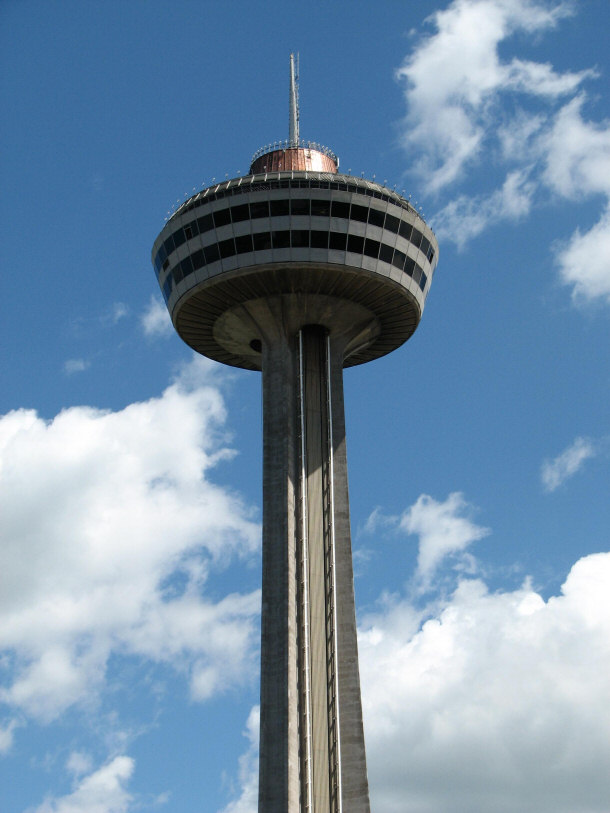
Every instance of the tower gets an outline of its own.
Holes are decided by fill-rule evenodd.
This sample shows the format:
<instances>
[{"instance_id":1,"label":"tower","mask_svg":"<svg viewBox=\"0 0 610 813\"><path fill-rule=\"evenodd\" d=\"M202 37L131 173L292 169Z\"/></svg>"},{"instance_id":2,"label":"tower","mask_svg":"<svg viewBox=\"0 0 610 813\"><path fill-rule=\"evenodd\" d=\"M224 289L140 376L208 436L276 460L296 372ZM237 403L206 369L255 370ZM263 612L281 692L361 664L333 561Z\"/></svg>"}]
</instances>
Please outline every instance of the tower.
<instances>
[{"instance_id":1,"label":"tower","mask_svg":"<svg viewBox=\"0 0 610 813\"><path fill-rule=\"evenodd\" d=\"M339 160L329 148L299 139L298 90L294 59L290 56L289 139L263 148L254 155L248 175L211 185L186 200L167 222L153 245L152 261L176 331L190 347L208 357L233 366L262 371L263 405L263 543L259 813L369 813L369 803L359 678L349 516L342 368L373 360L397 348L413 334L421 318L439 252L435 236L407 200L381 184L339 173Z\"/></svg>"}]
</instances>

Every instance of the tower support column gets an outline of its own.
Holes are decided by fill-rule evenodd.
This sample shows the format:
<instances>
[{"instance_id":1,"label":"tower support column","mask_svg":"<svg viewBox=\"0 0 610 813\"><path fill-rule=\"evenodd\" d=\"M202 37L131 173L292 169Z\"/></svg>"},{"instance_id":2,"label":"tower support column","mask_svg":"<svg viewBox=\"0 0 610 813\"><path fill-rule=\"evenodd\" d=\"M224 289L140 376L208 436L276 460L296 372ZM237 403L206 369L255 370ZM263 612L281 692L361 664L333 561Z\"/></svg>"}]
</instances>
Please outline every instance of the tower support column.
<instances>
[{"instance_id":1,"label":"tower support column","mask_svg":"<svg viewBox=\"0 0 610 813\"><path fill-rule=\"evenodd\" d=\"M344 341L333 341L324 327L308 326L295 331L278 330L263 343L263 425L264 437L263 582L261 668L261 715L259 813L368 813L369 805L359 680L348 499L342 376Z\"/></svg>"}]
</instances>

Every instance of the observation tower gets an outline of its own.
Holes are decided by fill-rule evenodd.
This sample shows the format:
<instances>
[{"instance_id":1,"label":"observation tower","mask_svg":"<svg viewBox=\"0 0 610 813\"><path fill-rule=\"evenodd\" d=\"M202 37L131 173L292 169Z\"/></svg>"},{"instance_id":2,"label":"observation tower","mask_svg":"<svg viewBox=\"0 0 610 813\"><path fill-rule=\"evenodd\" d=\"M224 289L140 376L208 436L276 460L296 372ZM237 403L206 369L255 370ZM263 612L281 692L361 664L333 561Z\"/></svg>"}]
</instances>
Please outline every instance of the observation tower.
<instances>
[{"instance_id":1,"label":"observation tower","mask_svg":"<svg viewBox=\"0 0 610 813\"><path fill-rule=\"evenodd\" d=\"M369 802L359 676L350 532L342 368L367 362L391 352L410 338L420 321L438 257L438 244L432 231L406 199L381 184L339 173L339 160L329 148L299 139L298 79L292 54L290 60L289 139L264 147L254 155L248 175L212 185L187 199L167 222L153 245L152 260L175 330L193 350L234 367L262 371L263 405L263 537L259 813L369 813Z\"/></svg>"}]
</instances>

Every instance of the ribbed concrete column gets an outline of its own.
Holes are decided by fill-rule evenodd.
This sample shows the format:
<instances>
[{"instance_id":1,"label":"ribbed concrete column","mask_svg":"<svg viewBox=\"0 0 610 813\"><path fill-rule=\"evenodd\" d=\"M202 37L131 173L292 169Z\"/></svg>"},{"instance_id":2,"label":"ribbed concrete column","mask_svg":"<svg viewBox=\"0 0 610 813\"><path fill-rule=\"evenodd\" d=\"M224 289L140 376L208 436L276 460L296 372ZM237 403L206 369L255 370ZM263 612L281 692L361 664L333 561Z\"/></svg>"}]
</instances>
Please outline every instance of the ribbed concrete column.
<instances>
[{"instance_id":1,"label":"ribbed concrete column","mask_svg":"<svg viewBox=\"0 0 610 813\"><path fill-rule=\"evenodd\" d=\"M342 376L343 341L330 342L327 330L313 326L294 332L279 319L271 332L267 321L263 346L263 408L264 454L263 581L259 813L368 813L369 805L359 681L348 497Z\"/></svg>"}]
</instances>

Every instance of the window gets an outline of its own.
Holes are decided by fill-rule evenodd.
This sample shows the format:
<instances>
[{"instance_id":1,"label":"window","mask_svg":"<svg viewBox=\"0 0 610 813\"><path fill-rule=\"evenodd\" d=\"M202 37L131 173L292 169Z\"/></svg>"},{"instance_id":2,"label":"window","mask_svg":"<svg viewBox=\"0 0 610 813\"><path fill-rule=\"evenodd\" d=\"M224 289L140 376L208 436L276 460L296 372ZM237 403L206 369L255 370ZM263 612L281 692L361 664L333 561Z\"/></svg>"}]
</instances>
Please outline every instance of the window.
<instances>
[{"instance_id":1,"label":"window","mask_svg":"<svg viewBox=\"0 0 610 813\"><path fill-rule=\"evenodd\" d=\"M187 240L191 239L193 235L192 230L189 223L189 225L184 226L184 232Z\"/></svg>"},{"instance_id":2,"label":"window","mask_svg":"<svg viewBox=\"0 0 610 813\"><path fill-rule=\"evenodd\" d=\"M290 230L277 230L272 232L272 240L274 249L286 248L290 247Z\"/></svg>"},{"instance_id":3,"label":"window","mask_svg":"<svg viewBox=\"0 0 610 813\"><path fill-rule=\"evenodd\" d=\"M334 232L330 232L329 239L329 248L337 250L345 250L346 245L346 241L347 235L343 233Z\"/></svg>"},{"instance_id":4,"label":"window","mask_svg":"<svg viewBox=\"0 0 610 813\"><path fill-rule=\"evenodd\" d=\"M179 228L173 235L174 243L175 248L177 248L185 242L186 238L183 228Z\"/></svg>"},{"instance_id":5,"label":"window","mask_svg":"<svg viewBox=\"0 0 610 813\"><path fill-rule=\"evenodd\" d=\"M235 245L237 254L241 254L248 253L253 251L253 247L252 236L249 234L241 236L235 238Z\"/></svg>"},{"instance_id":6,"label":"window","mask_svg":"<svg viewBox=\"0 0 610 813\"><path fill-rule=\"evenodd\" d=\"M255 233L253 237L254 250L259 251L271 249L271 236L270 232L264 232L262 233Z\"/></svg>"},{"instance_id":7,"label":"window","mask_svg":"<svg viewBox=\"0 0 610 813\"><path fill-rule=\"evenodd\" d=\"M383 243L380 246L379 259L387 263L391 263L392 259L393 252L393 248Z\"/></svg>"},{"instance_id":8,"label":"window","mask_svg":"<svg viewBox=\"0 0 610 813\"><path fill-rule=\"evenodd\" d=\"M421 243L422 237L423 236L421 232L413 227L411 241L415 246L419 248Z\"/></svg>"},{"instance_id":9,"label":"window","mask_svg":"<svg viewBox=\"0 0 610 813\"><path fill-rule=\"evenodd\" d=\"M397 249L395 249L392 261L393 265L401 270L404 268L406 258L405 254Z\"/></svg>"},{"instance_id":10,"label":"window","mask_svg":"<svg viewBox=\"0 0 610 813\"><path fill-rule=\"evenodd\" d=\"M171 294L172 286L172 278L170 274L165 281L163 288L163 292L166 304Z\"/></svg>"},{"instance_id":11,"label":"window","mask_svg":"<svg viewBox=\"0 0 610 813\"><path fill-rule=\"evenodd\" d=\"M362 254L364 249L364 237L350 234L347 241L347 250L355 253ZM354 208L352 205L352 210Z\"/></svg>"},{"instance_id":12,"label":"window","mask_svg":"<svg viewBox=\"0 0 610 813\"><path fill-rule=\"evenodd\" d=\"M249 208L248 204L242 204L242 205L231 207L231 217L233 222L241 222L249 219Z\"/></svg>"},{"instance_id":13,"label":"window","mask_svg":"<svg viewBox=\"0 0 610 813\"><path fill-rule=\"evenodd\" d=\"M191 257L193 264L194 270L197 270L205 265L205 261L204 254L202 250L198 250L193 253Z\"/></svg>"},{"instance_id":14,"label":"window","mask_svg":"<svg viewBox=\"0 0 610 813\"><path fill-rule=\"evenodd\" d=\"M329 216L330 212L330 201L322 200L317 200L315 199L311 201L311 216Z\"/></svg>"},{"instance_id":15,"label":"window","mask_svg":"<svg viewBox=\"0 0 610 813\"><path fill-rule=\"evenodd\" d=\"M289 202L286 198L286 200L271 200L270 205L271 216L283 216L289 214Z\"/></svg>"},{"instance_id":16,"label":"window","mask_svg":"<svg viewBox=\"0 0 610 813\"><path fill-rule=\"evenodd\" d=\"M368 216L368 210L366 207L355 204L352 204L351 209L350 215L352 220L366 223Z\"/></svg>"},{"instance_id":17,"label":"window","mask_svg":"<svg viewBox=\"0 0 610 813\"><path fill-rule=\"evenodd\" d=\"M321 248L326 249L328 246L329 233L326 231L313 230L310 234L310 243L312 248Z\"/></svg>"},{"instance_id":18,"label":"window","mask_svg":"<svg viewBox=\"0 0 610 813\"><path fill-rule=\"evenodd\" d=\"M235 243L233 238L230 238L219 242L218 246L221 258L227 258L235 255L236 252L235 247Z\"/></svg>"},{"instance_id":19,"label":"window","mask_svg":"<svg viewBox=\"0 0 610 813\"><path fill-rule=\"evenodd\" d=\"M292 247L309 247L309 230L292 230L291 235L291 241Z\"/></svg>"},{"instance_id":20,"label":"window","mask_svg":"<svg viewBox=\"0 0 610 813\"><path fill-rule=\"evenodd\" d=\"M380 227L383 227L385 215L385 213L379 210L370 207L368 215L368 222L372 225Z\"/></svg>"},{"instance_id":21,"label":"window","mask_svg":"<svg viewBox=\"0 0 610 813\"><path fill-rule=\"evenodd\" d=\"M421 279L419 283L420 288L423 292L426 285L427 279L427 275L422 271L421 275Z\"/></svg>"},{"instance_id":22,"label":"window","mask_svg":"<svg viewBox=\"0 0 610 813\"><path fill-rule=\"evenodd\" d=\"M387 214L385 220L385 229L394 233L398 233L400 223L399 219L392 215Z\"/></svg>"},{"instance_id":23,"label":"window","mask_svg":"<svg viewBox=\"0 0 610 813\"><path fill-rule=\"evenodd\" d=\"M206 264L209 264L215 262L220 258L218 246L216 243L204 248L204 252Z\"/></svg>"},{"instance_id":24,"label":"window","mask_svg":"<svg viewBox=\"0 0 610 813\"><path fill-rule=\"evenodd\" d=\"M309 199L293 199L290 204L291 214L296 216L299 215L306 215L306 216L310 214L310 203Z\"/></svg>"},{"instance_id":25,"label":"window","mask_svg":"<svg viewBox=\"0 0 610 813\"><path fill-rule=\"evenodd\" d=\"M214 225L219 228L230 223L230 209L222 209L217 211L213 212Z\"/></svg>"},{"instance_id":26,"label":"window","mask_svg":"<svg viewBox=\"0 0 610 813\"><path fill-rule=\"evenodd\" d=\"M377 241L367 238L365 241L364 250L364 254L370 257L377 258L379 251L380 245L379 241Z\"/></svg>"},{"instance_id":27,"label":"window","mask_svg":"<svg viewBox=\"0 0 610 813\"><path fill-rule=\"evenodd\" d=\"M269 216L269 205L267 201L259 201L261 202L251 203L250 206L250 216L254 219Z\"/></svg>"},{"instance_id":28,"label":"window","mask_svg":"<svg viewBox=\"0 0 610 813\"><path fill-rule=\"evenodd\" d=\"M404 221L400 221L399 228L399 233L405 240L410 240L412 229L412 225Z\"/></svg>"},{"instance_id":29,"label":"window","mask_svg":"<svg viewBox=\"0 0 610 813\"><path fill-rule=\"evenodd\" d=\"M341 201L332 201L331 212L332 217L342 218L349 219L349 203Z\"/></svg>"},{"instance_id":30,"label":"window","mask_svg":"<svg viewBox=\"0 0 610 813\"><path fill-rule=\"evenodd\" d=\"M213 229L213 220L211 215L207 214L197 219L197 225L200 233L202 234Z\"/></svg>"},{"instance_id":31,"label":"window","mask_svg":"<svg viewBox=\"0 0 610 813\"><path fill-rule=\"evenodd\" d=\"M175 247L174 245L173 236L169 235L164 242L163 246L164 246L167 258L173 252Z\"/></svg>"},{"instance_id":32,"label":"window","mask_svg":"<svg viewBox=\"0 0 610 813\"><path fill-rule=\"evenodd\" d=\"M411 258L407 256L405 264L404 270L409 276L413 276L413 273L416 266L415 261Z\"/></svg>"}]
</instances>

